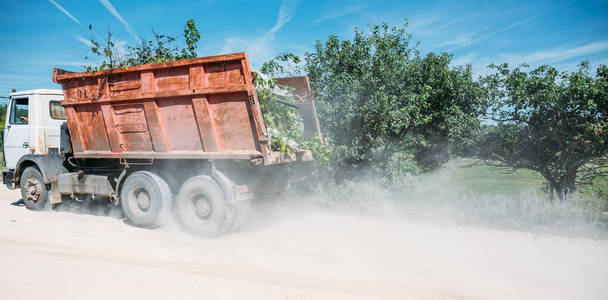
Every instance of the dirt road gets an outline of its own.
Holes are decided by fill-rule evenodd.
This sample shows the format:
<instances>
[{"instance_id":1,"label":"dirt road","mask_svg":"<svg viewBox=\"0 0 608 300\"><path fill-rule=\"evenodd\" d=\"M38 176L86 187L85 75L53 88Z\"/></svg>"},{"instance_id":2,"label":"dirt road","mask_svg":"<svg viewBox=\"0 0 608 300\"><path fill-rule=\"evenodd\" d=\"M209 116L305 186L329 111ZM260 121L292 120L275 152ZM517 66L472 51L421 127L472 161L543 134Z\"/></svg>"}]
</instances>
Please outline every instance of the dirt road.
<instances>
[{"instance_id":1,"label":"dirt road","mask_svg":"<svg viewBox=\"0 0 608 300\"><path fill-rule=\"evenodd\" d=\"M9 191L3 185L0 190L0 298L5 299L251 299L497 299L606 299L608 292L608 241L557 237L462 226L404 221L400 218L389 217L375 218L336 213L308 207L284 207L249 216L249 227L218 239L204 239L184 234L174 225L155 230L140 229L127 225L117 216L119 211L108 211L114 217L61 211L35 212L10 204L20 199L18 191Z\"/></svg>"}]
</instances>

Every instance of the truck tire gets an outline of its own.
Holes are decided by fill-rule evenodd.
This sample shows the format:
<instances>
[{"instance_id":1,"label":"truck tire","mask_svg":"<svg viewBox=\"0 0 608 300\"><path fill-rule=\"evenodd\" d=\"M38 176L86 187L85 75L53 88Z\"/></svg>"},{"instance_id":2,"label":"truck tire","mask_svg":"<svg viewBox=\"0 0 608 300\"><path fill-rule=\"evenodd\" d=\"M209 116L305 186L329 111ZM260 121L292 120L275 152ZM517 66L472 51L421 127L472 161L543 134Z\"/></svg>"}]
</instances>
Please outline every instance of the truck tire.
<instances>
[{"instance_id":1,"label":"truck tire","mask_svg":"<svg viewBox=\"0 0 608 300\"><path fill-rule=\"evenodd\" d=\"M50 188L44 183L43 176L37 168L33 166L28 166L22 173L20 179L20 188L23 201L28 209L35 210L41 210L49 208L49 198Z\"/></svg>"},{"instance_id":2,"label":"truck tire","mask_svg":"<svg viewBox=\"0 0 608 300\"><path fill-rule=\"evenodd\" d=\"M129 175L122 186L120 193L120 201L122 210L124 214L132 224L142 227L154 228L160 226L165 215L168 209L170 209L170 204L172 197L169 187L165 181L156 174L146 171L138 171Z\"/></svg>"},{"instance_id":3,"label":"truck tire","mask_svg":"<svg viewBox=\"0 0 608 300\"><path fill-rule=\"evenodd\" d=\"M175 211L179 222L188 230L197 234L209 237L216 237L228 231L235 221L236 217L236 209L227 202L220 186L209 176L200 175L188 179L181 187L175 203L176 207Z\"/></svg>"}]
</instances>

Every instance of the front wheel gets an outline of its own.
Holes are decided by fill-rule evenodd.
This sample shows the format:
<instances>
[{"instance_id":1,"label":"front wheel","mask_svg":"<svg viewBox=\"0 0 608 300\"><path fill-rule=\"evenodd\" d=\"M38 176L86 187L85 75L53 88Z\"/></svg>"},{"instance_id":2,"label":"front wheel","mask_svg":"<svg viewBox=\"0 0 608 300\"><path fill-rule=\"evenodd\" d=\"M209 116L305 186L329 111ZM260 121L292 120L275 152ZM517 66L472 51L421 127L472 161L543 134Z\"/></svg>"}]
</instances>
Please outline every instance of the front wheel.
<instances>
[{"instance_id":1,"label":"front wheel","mask_svg":"<svg viewBox=\"0 0 608 300\"><path fill-rule=\"evenodd\" d=\"M49 198L49 190L44 182L42 175L36 167L30 166L23 171L20 180L20 188L23 201L28 209L35 210L42 210L48 208Z\"/></svg>"},{"instance_id":2,"label":"front wheel","mask_svg":"<svg viewBox=\"0 0 608 300\"><path fill-rule=\"evenodd\" d=\"M210 237L218 236L228 231L233 224L236 218L236 210L226 201L222 189L211 177L202 175L193 177L187 180L181 187L175 203L178 221L187 229L197 234Z\"/></svg>"},{"instance_id":3,"label":"front wheel","mask_svg":"<svg viewBox=\"0 0 608 300\"><path fill-rule=\"evenodd\" d=\"M146 227L158 227L161 223L166 211L170 208L171 194L170 190L166 182L156 174L146 171L138 171L129 175L122 186L120 194L121 209L130 222L137 226Z\"/></svg>"}]
</instances>

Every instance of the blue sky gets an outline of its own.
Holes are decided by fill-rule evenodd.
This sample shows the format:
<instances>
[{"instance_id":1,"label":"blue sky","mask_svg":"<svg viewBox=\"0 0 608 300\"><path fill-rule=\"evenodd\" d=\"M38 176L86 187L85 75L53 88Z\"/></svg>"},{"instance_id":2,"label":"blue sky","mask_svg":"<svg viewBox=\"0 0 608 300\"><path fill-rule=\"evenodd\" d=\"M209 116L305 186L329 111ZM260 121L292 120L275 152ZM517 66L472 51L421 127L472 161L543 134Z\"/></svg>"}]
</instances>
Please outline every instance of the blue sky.
<instances>
[{"instance_id":1,"label":"blue sky","mask_svg":"<svg viewBox=\"0 0 608 300\"><path fill-rule=\"evenodd\" d=\"M449 52L454 54L454 64L472 64L476 73L487 74L486 66L491 62L528 63L532 65L550 64L564 70L573 69L581 60L590 60L592 65L608 64L608 1L380 1L295 1L291 0L259 1L217 1L211 0L181 1L53 0L22 1L2 1L0 8L0 37L2 41L0 48L0 96L6 96L11 89L60 88L50 80L53 66L79 72L88 48L89 24L100 34L110 30L116 33L118 44L124 46L134 43L138 37L151 38L151 27L158 32L180 36L186 19L194 18L202 35L198 54L202 56L247 51L255 69L262 62L286 51L302 55L313 47L315 39L325 40L329 34L336 34L343 39L351 38L354 26L364 28L369 23L377 24L385 21L394 24L401 24L408 18L414 39L421 42L421 52Z\"/></svg>"}]
</instances>

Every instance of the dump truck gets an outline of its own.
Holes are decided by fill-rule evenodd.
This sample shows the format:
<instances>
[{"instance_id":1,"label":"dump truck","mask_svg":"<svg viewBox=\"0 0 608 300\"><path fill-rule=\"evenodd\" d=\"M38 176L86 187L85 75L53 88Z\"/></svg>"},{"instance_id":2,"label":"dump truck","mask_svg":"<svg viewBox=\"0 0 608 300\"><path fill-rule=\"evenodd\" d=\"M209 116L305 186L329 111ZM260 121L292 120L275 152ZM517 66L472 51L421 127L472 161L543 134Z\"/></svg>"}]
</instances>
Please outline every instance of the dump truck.
<instances>
[{"instance_id":1,"label":"dump truck","mask_svg":"<svg viewBox=\"0 0 608 300\"><path fill-rule=\"evenodd\" d=\"M254 85L256 73L252 72L246 53L231 54L80 73L53 69L52 81L62 86L62 90L33 90L10 93L3 141L5 168L2 181L11 189L20 188L24 203L29 209L40 210L70 199L93 199L111 202L121 207L124 215L133 225L145 227L159 227L171 214L189 230L205 236L218 236L232 227L238 215L238 207L250 200L283 191L289 186L286 165L314 160L309 150L298 150L291 153L273 151L263 119ZM303 113L306 135L320 134L307 77L293 77L279 80L282 85L289 86L299 100L291 104Z\"/></svg>"}]
</instances>

